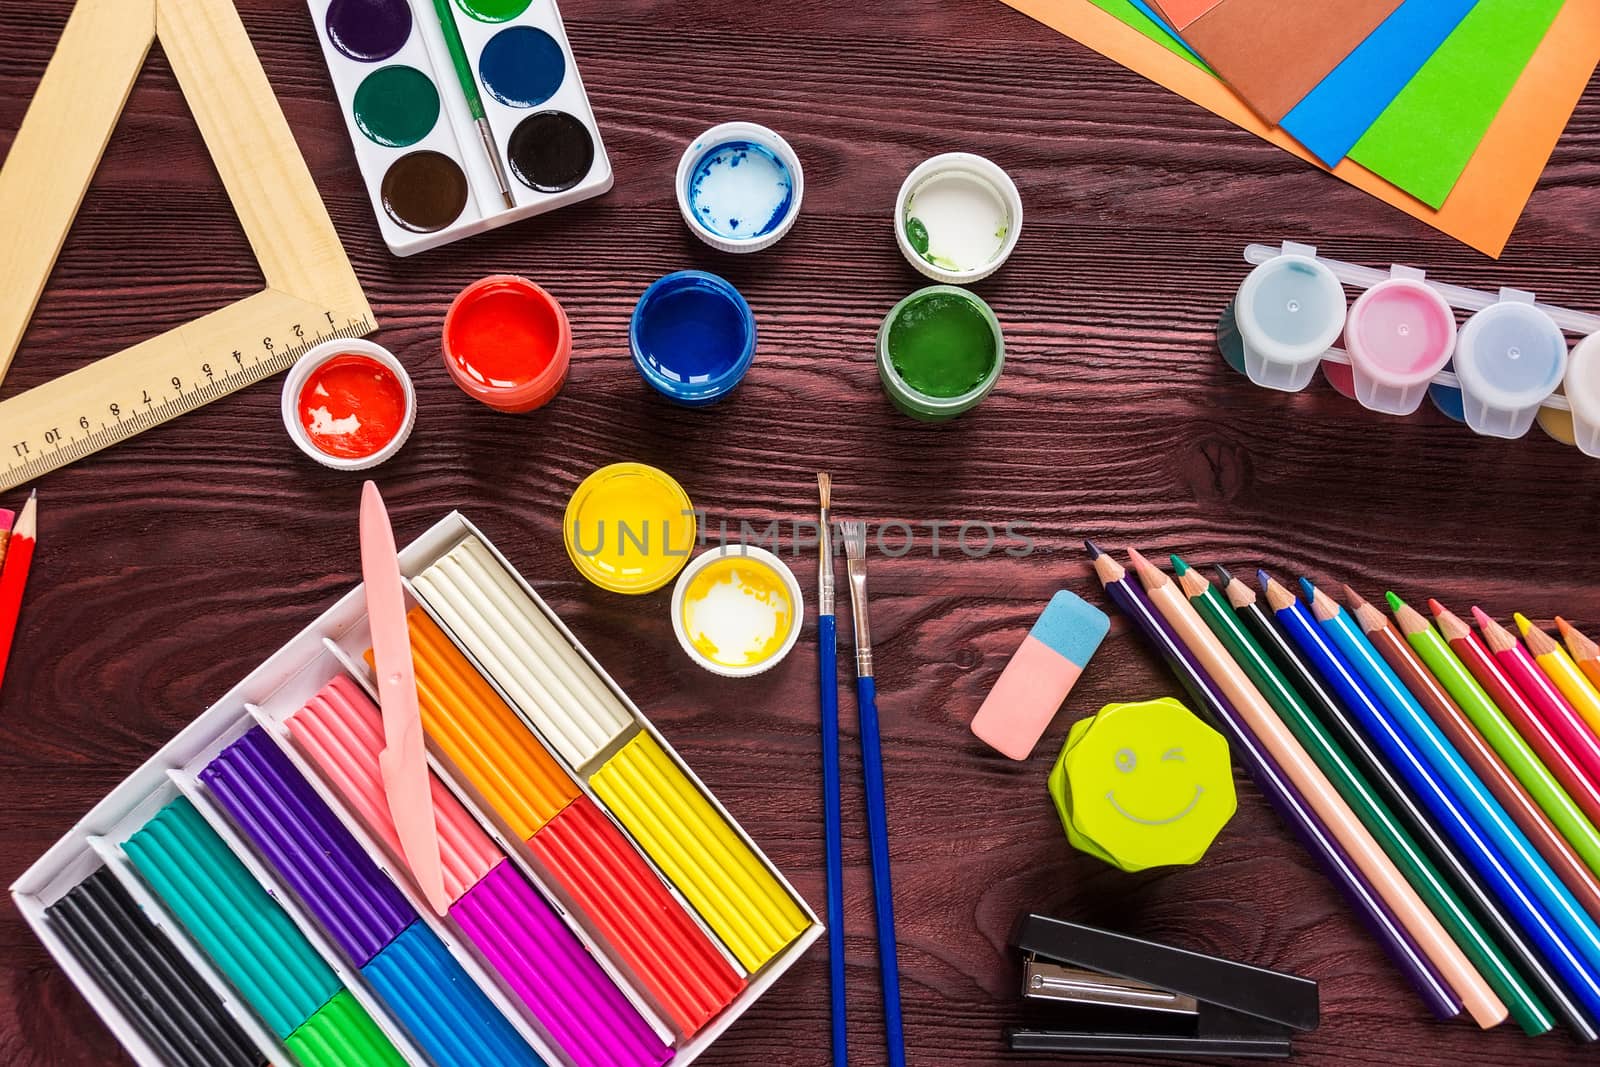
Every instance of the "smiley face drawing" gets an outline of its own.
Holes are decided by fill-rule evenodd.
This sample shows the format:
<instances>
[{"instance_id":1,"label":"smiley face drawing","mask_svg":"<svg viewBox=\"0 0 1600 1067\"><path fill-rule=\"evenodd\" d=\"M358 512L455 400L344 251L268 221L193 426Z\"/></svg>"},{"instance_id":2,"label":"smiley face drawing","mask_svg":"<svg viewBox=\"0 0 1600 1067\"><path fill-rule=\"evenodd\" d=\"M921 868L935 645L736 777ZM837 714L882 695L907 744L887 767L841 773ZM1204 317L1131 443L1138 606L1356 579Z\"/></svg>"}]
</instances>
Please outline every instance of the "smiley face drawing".
<instances>
[{"instance_id":1,"label":"smiley face drawing","mask_svg":"<svg viewBox=\"0 0 1600 1067\"><path fill-rule=\"evenodd\" d=\"M1074 724L1048 784L1071 845L1126 871L1198 862L1236 810L1236 798L1226 741L1179 702L1171 699L1108 705L1093 717Z\"/></svg>"}]
</instances>

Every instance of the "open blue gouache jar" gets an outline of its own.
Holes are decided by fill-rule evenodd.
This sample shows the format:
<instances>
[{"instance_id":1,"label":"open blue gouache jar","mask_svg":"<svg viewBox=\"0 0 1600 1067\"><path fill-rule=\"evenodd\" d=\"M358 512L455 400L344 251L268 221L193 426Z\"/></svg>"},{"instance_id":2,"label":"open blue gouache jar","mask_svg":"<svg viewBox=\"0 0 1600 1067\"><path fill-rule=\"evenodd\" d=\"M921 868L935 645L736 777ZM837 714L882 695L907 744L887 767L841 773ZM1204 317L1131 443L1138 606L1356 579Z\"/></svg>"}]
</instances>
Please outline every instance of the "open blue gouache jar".
<instances>
[{"instance_id":1,"label":"open blue gouache jar","mask_svg":"<svg viewBox=\"0 0 1600 1067\"><path fill-rule=\"evenodd\" d=\"M700 271L680 271L663 276L646 289L635 308L630 325L630 344L634 363L645 382L668 399L683 406L702 406L715 402L732 391L743 378L752 361L756 344L756 324L749 305L734 286L716 275Z\"/></svg>"}]
</instances>

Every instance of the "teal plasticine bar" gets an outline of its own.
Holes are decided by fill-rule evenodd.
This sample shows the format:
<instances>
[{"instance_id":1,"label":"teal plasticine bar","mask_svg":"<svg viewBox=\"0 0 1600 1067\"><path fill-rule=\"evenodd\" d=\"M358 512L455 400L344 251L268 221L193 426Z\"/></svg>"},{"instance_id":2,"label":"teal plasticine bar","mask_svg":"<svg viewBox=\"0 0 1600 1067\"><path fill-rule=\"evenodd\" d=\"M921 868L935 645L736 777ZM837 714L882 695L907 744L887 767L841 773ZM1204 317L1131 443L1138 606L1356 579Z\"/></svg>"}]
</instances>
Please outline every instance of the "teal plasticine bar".
<instances>
[{"instance_id":1,"label":"teal plasticine bar","mask_svg":"<svg viewBox=\"0 0 1600 1067\"><path fill-rule=\"evenodd\" d=\"M165 807L121 847L136 869L200 948L279 1038L287 1037L339 991L340 982L278 904L253 877L186 798L180 797Z\"/></svg>"}]
</instances>

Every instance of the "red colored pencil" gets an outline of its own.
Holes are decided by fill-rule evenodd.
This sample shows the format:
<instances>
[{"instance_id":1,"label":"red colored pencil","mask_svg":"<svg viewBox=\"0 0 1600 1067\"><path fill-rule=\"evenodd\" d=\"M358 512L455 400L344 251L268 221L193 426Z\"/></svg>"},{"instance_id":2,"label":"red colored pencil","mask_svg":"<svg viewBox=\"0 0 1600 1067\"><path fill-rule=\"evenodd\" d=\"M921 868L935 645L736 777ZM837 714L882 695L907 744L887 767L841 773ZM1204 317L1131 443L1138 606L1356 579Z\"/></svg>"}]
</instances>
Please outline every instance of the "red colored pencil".
<instances>
[{"instance_id":1,"label":"red colored pencil","mask_svg":"<svg viewBox=\"0 0 1600 1067\"><path fill-rule=\"evenodd\" d=\"M0 684L3 680L11 646L15 635L25 586L36 542L36 491L29 498L12 530L3 566L0 570Z\"/></svg>"},{"instance_id":2,"label":"red colored pencil","mask_svg":"<svg viewBox=\"0 0 1600 1067\"><path fill-rule=\"evenodd\" d=\"M1445 639L1518 732L1550 770L1591 822L1600 825L1600 748L1585 727L1578 731L1579 749L1568 749L1568 733L1559 733L1545 720L1511 677L1508 665L1501 662L1461 619L1435 600L1429 600L1429 606ZM1589 744L1581 743L1586 735Z\"/></svg>"}]
</instances>

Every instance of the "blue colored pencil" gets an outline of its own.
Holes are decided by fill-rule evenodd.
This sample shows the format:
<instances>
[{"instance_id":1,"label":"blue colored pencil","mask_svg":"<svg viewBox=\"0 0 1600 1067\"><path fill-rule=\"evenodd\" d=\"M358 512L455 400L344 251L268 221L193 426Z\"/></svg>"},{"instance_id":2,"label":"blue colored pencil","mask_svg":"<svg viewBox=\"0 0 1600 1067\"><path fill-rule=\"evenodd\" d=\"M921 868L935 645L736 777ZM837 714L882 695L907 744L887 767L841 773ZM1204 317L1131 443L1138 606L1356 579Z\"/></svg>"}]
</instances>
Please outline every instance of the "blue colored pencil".
<instances>
[{"instance_id":1,"label":"blue colored pencil","mask_svg":"<svg viewBox=\"0 0 1600 1067\"><path fill-rule=\"evenodd\" d=\"M1553 923L1549 914L1530 895L1530 884L1543 862L1522 839L1522 855L1533 862L1519 865L1485 839L1499 827L1521 837L1501 811L1497 823L1490 811L1478 812L1472 798L1493 803L1479 783L1474 791L1470 773L1441 735L1428 742L1426 728L1433 726L1419 707L1416 740L1395 721L1410 716L1390 710L1383 696L1373 689L1359 663L1368 656L1378 664L1382 658L1347 617L1345 626L1320 624L1307 606L1281 585L1259 572L1269 605L1287 634L1328 686L1333 688L1383 756L1399 773L1457 845L1472 867L1519 925L1571 995L1592 1012L1600 1005L1600 985L1586 957L1562 924ZM1342 613L1336 603L1323 596L1333 618ZM1446 788L1457 772L1468 777ZM1554 883L1554 876L1544 867L1545 878ZM1424 751L1439 761L1424 758Z\"/></svg>"},{"instance_id":2,"label":"blue colored pencil","mask_svg":"<svg viewBox=\"0 0 1600 1067\"><path fill-rule=\"evenodd\" d=\"M829 947L832 1060L834 1067L846 1067L848 1055L842 869L841 775L840 771L834 557L830 513L832 480L826 472L817 474L820 495L818 595L818 639L820 723L823 770L826 859L826 907Z\"/></svg>"}]
</instances>

